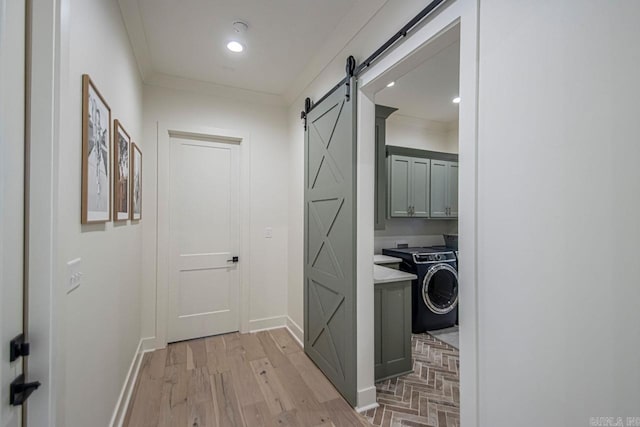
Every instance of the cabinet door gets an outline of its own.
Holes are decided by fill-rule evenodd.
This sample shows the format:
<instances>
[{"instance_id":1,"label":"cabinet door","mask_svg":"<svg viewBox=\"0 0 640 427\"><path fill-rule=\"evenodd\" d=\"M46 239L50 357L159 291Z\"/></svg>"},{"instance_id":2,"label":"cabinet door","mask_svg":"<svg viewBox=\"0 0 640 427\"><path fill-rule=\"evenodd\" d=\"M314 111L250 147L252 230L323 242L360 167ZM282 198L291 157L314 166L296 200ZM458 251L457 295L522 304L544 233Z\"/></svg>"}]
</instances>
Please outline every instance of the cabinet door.
<instances>
[{"instance_id":1,"label":"cabinet door","mask_svg":"<svg viewBox=\"0 0 640 427\"><path fill-rule=\"evenodd\" d=\"M398 156L394 155L389 157L390 164L389 171L389 217L409 217L410 194L409 190L411 158L403 156Z\"/></svg>"},{"instance_id":2,"label":"cabinet door","mask_svg":"<svg viewBox=\"0 0 640 427\"><path fill-rule=\"evenodd\" d=\"M374 329L374 369L375 381L381 380L406 374L412 372L411 323L411 299L412 281L387 284L381 284L375 285L374 294L375 312Z\"/></svg>"},{"instance_id":3,"label":"cabinet door","mask_svg":"<svg viewBox=\"0 0 640 427\"><path fill-rule=\"evenodd\" d=\"M383 287L378 285L374 287L374 364L375 378L377 379L383 377L385 372L384 369L382 355L381 339L382 327L382 293Z\"/></svg>"},{"instance_id":4,"label":"cabinet door","mask_svg":"<svg viewBox=\"0 0 640 427\"><path fill-rule=\"evenodd\" d=\"M381 230L385 228L385 223L387 207L386 192L387 177L386 170L386 154L385 131L385 119L376 117L375 122L375 185L374 202L375 206L374 211L374 223L375 230Z\"/></svg>"},{"instance_id":5,"label":"cabinet door","mask_svg":"<svg viewBox=\"0 0 640 427\"><path fill-rule=\"evenodd\" d=\"M449 217L458 217L458 174L459 170L457 162L449 162L449 165L447 173L447 205L449 208Z\"/></svg>"},{"instance_id":6,"label":"cabinet door","mask_svg":"<svg viewBox=\"0 0 640 427\"><path fill-rule=\"evenodd\" d=\"M429 217L429 193L430 171L430 159L414 158L411 159L410 172L411 176L410 185L410 206L413 207L411 216L416 217L425 218Z\"/></svg>"},{"instance_id":7,"label":"cabinet door","mask_svg":"<svg viewBox=\"0 0 640 427\"><path fill-rule=\"evenodd\" d=\"M447 185L448 169L449 161L431 160L430 179L430 216L433 218L446 218L448 204Z\"/></svg>"}]
</instances>

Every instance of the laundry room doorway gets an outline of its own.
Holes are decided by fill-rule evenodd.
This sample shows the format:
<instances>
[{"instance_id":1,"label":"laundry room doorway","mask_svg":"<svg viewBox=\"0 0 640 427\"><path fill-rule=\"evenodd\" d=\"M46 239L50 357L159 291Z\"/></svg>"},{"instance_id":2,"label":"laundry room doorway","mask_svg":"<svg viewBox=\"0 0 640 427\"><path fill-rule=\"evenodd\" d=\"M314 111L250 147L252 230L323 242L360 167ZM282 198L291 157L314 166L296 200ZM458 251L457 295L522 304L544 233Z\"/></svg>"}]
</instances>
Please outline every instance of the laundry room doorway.
<instances>
[{"instance_id":1,"label":"laundry room doorway","mask_svg":"<svg viewBox=\"0 0 640 427\"><path fill-rule=\"evenodd\" d=\"M374 425L379 425L382 414L399 421L405 415L417 416L415 405L421 402L402 401L407 411L386 408L384 396L393 384L406 384L401 378L426 372L450 370L446 383L430 397L440 394L449 404L437 409L439 419L447 418L447 425L477 426L477 376L476 227L476 203L477 31L477 8L472 2L452 1L443 3L429 17L406 33L400 30L401 40L386 48L384 56L367 64L358 77L358 136L359 164L374 165L358 169L358 181L369 184L358 186L358 300L358 324L374 325L371 332L358 328L360 378L368 377L378 398L365 412ZM383 250L390 248L410 253L406 261L396 256L395 267L411 277L403 276L407 289L402 292L400 286L384 298L396 314L401 308L408 318L379 317L385 301L376 295L378 278L379 266L375 266L373 276L365 258L367 253L383 255ZM387 342L394 346L387 354L390 367L403 365L395 371L386 371L387 388L375 379L380 367L378 358L384 351L375 326L377 321L383 340L391 318L398 324L397 330L408 334L406 340L399 340L398 333L386 335ZM435 353L440 366L429 366ZM359 388L367 385L366 381L359 381ZM409 357L411 362L397 364ZM454 242L459 232L459 244Z\"/></svg>"}]
</instances>

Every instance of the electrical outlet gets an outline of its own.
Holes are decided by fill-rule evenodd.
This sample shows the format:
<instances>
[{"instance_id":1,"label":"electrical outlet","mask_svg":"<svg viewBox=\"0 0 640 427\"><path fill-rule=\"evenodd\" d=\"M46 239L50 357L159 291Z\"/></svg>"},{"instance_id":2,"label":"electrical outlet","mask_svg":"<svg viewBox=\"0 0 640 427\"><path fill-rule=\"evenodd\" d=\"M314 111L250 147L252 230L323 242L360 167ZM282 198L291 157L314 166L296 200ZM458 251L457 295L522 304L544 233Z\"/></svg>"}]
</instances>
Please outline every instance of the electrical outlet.
<instances>
[{"instance_id":1,"label":"electrical outlet","mask_svg":"<svg viewBox=\"0 0 640 427\"><path fill-rule=\"evenodd\" d=\"M267 227L266 229L265 227L265 238L272 238L273 236L273 229L271 227Z\"/></svg>"},{"instance_id":2,"label":"electrical outlet","mask_svg":"<svg viewBox=\"0 0 640 427\"><path fill-rule=\"evenodd\" d=\"M83 274L81 270L81 258L77 258L67 263L67 293L69 293L80 286Z\"/></svg>"}]
</instances>

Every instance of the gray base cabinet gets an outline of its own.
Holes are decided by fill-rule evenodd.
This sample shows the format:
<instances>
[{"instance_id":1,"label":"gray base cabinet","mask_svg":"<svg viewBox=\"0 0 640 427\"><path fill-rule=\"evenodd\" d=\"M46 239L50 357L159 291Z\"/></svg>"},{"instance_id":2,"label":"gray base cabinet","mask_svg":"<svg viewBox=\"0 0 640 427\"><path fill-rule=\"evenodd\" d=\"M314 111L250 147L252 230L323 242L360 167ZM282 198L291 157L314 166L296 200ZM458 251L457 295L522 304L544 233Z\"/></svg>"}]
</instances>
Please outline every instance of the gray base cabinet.
<instances>
[{"instance_id":1,"label":"gray base cabinet","mask_svg":"<svg viewBox=\"0 0 640 427\"><path fill-rule=\"evenodd\" d=\"M375 334L375 380L378 381L412 372L413 368L411 345L411 280L402 282L375 284L374 300L375 322L374 328Z\"/></svg>"}]
</instances>

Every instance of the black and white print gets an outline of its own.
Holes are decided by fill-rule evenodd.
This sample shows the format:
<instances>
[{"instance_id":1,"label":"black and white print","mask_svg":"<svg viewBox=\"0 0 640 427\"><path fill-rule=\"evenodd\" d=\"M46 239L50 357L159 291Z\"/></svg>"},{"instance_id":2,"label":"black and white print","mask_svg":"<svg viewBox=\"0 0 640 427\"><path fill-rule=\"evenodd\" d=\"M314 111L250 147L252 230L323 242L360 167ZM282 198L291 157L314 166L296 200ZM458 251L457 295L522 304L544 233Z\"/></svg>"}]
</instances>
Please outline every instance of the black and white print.
<instances>
[{"instance_id":1,"label":"black and white print","mask_svg":"<svg viewBox=\"0 0 640 427\"><path fill-rule=\"evenodd\" d=\"M110 220L111 206L111 174L110 167L111 163L110 154L111 133L110 120L110 109L87 75L83 78L83 90L84 94L83 105L83 187L83 223L105 222Z\"/></svg>"},{"instance_id":2,"label":"black and white print","mask_svg":"<svg viewBox=\"0 0 640 427\"><path fill-rule=\"evenodd\" d=\"M131 139L119 120L114 120L114 126L115 142L114 159L115 163L114 176L115 195L114 198L114 216L116 221L122 221L130 218L130 199L129 195L130 163Z\"/></svg>"},{"instance_id":3,"label":"black and white print","mask_svg":"<svg viewBox=\"0 0 640 427\"><path fill-rule=\"evenodd\" d=\"M131 196L132 202L132 220L141 220L142 203L141 199L142 195L142 155L140 149L136 144L132 144L133 147L132 152L132 186L131 190L132 192Z\"/></svg>"}]
</instances>

